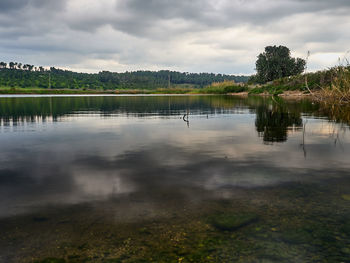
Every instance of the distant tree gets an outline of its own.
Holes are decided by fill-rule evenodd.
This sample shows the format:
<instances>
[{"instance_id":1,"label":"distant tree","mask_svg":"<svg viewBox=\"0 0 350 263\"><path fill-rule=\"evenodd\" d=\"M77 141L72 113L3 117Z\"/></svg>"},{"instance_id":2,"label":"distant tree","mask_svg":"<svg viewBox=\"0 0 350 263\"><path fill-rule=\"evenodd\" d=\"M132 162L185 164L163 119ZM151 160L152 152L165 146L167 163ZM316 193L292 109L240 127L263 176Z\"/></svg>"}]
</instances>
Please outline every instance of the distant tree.
<instances>
[{"instance_id":1,"label":"distant tree","mask_svg":"<svg viewBox=\"0 0 350 263\"><path fill-rule=\"evenodd\" d=\"M81 88L112 90L119 88L132 89L143 89L166 88L169 86L169 78L172 86L184 85L184 87L196 87L200 88L209 85L214 82L221 82L225 80L233 80L236 82L246 82L249 78L245 76L240 76L206 73L184 73L166 70L156 71L139 71L119 73L113 72L103 71L97 74L79 73L52 67L49 70L42 67L35 67L29 64L17 63L11 62L11 68L28 71L24 74L18 70L14 71L5 70L1 70L0 79L0 84L4 83L8 86L31 87L36 87L45 88L50 87L50 82L52 88L83 89ZM0 68L6 68L7 64L2 62ZM43 73L48 74L35 74L38 70Z\"/></svg>"},{"instance_id":2,"label":"distant tree","mask_svg":"<svg viewBox=\"0 0 350 263\"><path fill-rule=\"evenodd\" d=\"M34 65L27 64L27 69L30 71L32 71L34 67Z\"/></svg>"},{"instance_id":3,"label":"distant tree","mask_svg":"<svg viewBox=\"0 0 350 263\"><path fill-rule=\"evenodd\" d=\"M13 62L9 62L9 65L10 69L14 69L15 63Z\"/></svg>"},{"instance_id":4,"label":"distant tree","mask_svg":"<svg viewBox=\"0 0 350 263\"><path fill-rule=\"evenodd\" d=\"M265 83L276 79L293 75L301 74L304 70L306 65L306 60L299 58L293 58L291 57L289 48L282 46L266 46L264 53L259 54L258 58L256 62L256 67L257 73L254 80L259 83Z\"/></svg>"}]
</instances>

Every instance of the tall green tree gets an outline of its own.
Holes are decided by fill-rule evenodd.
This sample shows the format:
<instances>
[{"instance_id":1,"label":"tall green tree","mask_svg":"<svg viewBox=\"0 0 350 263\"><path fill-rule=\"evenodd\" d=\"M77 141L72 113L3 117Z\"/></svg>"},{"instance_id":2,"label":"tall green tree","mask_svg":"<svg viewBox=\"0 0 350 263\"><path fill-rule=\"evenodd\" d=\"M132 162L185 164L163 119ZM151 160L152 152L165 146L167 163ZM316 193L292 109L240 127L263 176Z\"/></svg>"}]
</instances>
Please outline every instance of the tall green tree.
<instances>
[{"instance_id":1,"label":"tall green tree","mask_svg":"<svg viewBox=\"0 0 350 263\"><path fill-rule=\"evenodd\" d=\"M298 58L292 58L290 52L289 48L282 46L266 46L263 53L259 54L258 58L256 62L256 67L257 73L255 77L255 81L259 83L265 83L276 79L293 75L301 74L305 70L306 62L304 59Z\"/></svg>"}]
</instances>

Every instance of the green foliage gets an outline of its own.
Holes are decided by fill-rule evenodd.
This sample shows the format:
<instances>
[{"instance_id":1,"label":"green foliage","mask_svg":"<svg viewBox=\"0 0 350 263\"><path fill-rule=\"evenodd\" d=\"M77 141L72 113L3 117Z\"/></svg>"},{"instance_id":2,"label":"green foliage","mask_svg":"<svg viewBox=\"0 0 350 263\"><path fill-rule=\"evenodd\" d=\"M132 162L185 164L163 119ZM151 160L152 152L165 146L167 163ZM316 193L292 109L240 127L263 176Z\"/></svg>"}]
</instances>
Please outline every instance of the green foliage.
<instances>
[{"instance_id":1,"label":"green foliage","mask_svg":"<svg viewBox=\"0 0 350 263\"><path fill-rule=\"evenodd\" d=\"M317 92L317 98L323 100L331 101L332 100L337 103L350 101L350 65L346 66L338 66L326 70L286 77L275 80L264 85L255 87L249 91L249 94L260 94L264 93L272 95L277 95L282 93L285 91L292 91L297 90L309 93L309 89L312 91Z\"/></svg>"},{"instance_id":2,"label":"green foliage","mask_svg":"<svg viewBox=\"0 0 350 263\"><path fill-rule=\"evenodd\" d=\"M221 82L228 80L239 82L246 82L249 78L245 76L238 76L207 73L183 73L163 70L158 72L152 71L140 71L120 73L116 73L107 71L103 71L96 74L80 73L59 69L52 67L48 71L41 67L34 67L33 65L10 62L8 65L4 62L0 62L0 86L18 88L67 89L102 90L129 89L129 90L138 89L149 89L172 88L186 85L192 88L202 88L209 85L213 82Z\"/></svg>"},{"instance_id":3,"label":"green foliage","mask_svg":"<svg viewBox=\"0 0 350 263\"><path fill-rule=\"evenodd\" d=\"M226 80L222 82L215 82L208 86L202 89L197 89L192 91L194 92L191 93L195 93L214 94L220 94L237 93L241 92L248 91L248 87L244 85L235 84L235 82L234 81L230 81Z\"/></svg>"},{"instance_id":4,"label":"green foliage","mask_svg":"<svg viewBox=\"0 0 350 263\"><path fill-rule=\"evenodd\" d=\"M0 94L221 94L236 93L240 92L247 91L247 87L243 86L239 86L235 87L231 87L221 88L217 87L195 88L180 88L182 87L174 88L169 88L147 89L128 89L106 90L82 89L51 89L43 88L39 89L35 88L18 88L0 87Z\"/></svg>"},{"instance_id":5,"label":"green foliage","mask_svg":"<svg viewBox=\"0 0 350 263\"><path fill-rule=\"evenodd\" d=\"M334 105L341 104L348 104L350 101L350 66L348 65L346 66L341 66L335 67L329 70L331 75L331 82L329 86L325 88L323 87L320 93L320 100L326 100L330 103Z\"/></svg>"},{"instance_id":6,"label":"green foliage","mask_svg":"<svg viewBox=\"0 0 350 263\"><path fill-rule=\"evenodd\" d=\"M235 93L244 92L248 90L249 89L245 86L228 86L224 88L224 92L227 93Z\"/></svg>"},{"instance_id":7,"label":"green foliage","mask_svg":"<svg viewBox=\"0 0 350 263\"><path fill-rule=\"evenodd\" d=\"M237 93L246 91L249 89L245 86L233 86L221 87L213 86L209 86L201 89L194 89L189 93L204 94L220 94Z\"/></svg>"},{"instance_id":8,"label":"green foliage","mask_svg":"<svg viewBox=\"0 0 350 263\"><path fill-rule=\"evenodd\" d=\"M266 91L264 87L256 87L252 89L249 91L249 94L253 95L256 94L261 94L266 92L264 91Z\"/></svg>"},{"instance_id":9,"label":"green foliage","mask_svg":"<svg viewBox=\"0 0 350 263\"><path fill-rule=\"evenodd\" d=\"M267 85L256 87L254 88L249 91L249 94L263 94L263 93L271 95L278 95L283 93L284 91L291 90L288 86L281 85L277 85L269 84L271 85Z\"/></svg>"},{"instance_id":10,"label":"green foliage","mask_svg":"<svg viewBox=\"0 0 350 263\"><path fill-rule=\"evenodd\" d=\"M257 74L251 78L250 82L260 83L264 83L280 78L299 74L303 72L306 65L306 61L300 58L292 58L290 55L290 51L287 47L283 46L266 46L263 53L259 54L258 58L256 62L256 66Z\"/></svg>"}]
</instances>

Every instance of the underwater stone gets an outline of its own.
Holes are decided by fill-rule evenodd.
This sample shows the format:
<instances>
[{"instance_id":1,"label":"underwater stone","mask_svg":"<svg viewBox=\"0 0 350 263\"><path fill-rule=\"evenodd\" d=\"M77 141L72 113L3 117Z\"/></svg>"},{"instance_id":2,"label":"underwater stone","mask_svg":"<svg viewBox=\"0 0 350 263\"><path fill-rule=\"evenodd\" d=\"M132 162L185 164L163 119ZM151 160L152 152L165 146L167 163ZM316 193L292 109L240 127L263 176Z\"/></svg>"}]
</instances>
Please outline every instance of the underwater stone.
<instances>
[{"instance_id":1,"label":"underwater stone","mask_svg":"<svg viewBox=\"0 0 350 263\"><path fill-rule=\"evenodd\" d=\"M229 214L224 214L218 215L212 218L211 220L211 224L216 228L220 230L227 231L233 231L245 226L254 222L258 219L257 215L249 213L245 214L239 214L227 213Z\"/></svg>"}]
</instances>

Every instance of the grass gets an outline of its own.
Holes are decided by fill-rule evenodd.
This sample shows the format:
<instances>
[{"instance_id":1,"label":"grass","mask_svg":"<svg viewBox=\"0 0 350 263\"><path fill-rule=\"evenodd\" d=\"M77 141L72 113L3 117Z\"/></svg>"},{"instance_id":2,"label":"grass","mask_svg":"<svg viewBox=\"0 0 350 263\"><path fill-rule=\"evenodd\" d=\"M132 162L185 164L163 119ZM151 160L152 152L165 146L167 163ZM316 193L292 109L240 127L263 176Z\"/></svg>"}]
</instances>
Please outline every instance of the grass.
<instances>
[{"instance_id":1,"label":"grass","mask_svg":"<svg viewBox=\"0 0 350 263\"><path fill-rule=\"evenodd\" d=\"M8 87L0 87L0 94L221 94L236 93L240 92L247 91L247 87L245 86L237 85L230 81L226 81L221 83L213 83L213 85L204 88L182 87L165 88L151 89L127 89L105 90L79 89L53 89L31 88L22 88L16 87L12 88Z\"/></svg>"},{"instance_id":2,"label":"grass","mask_svg":"<svg viewBox=\"0 0 350 263\"><path fill-rule=\"evenodd\" d=\"M263 86L261 86L255 87L249 91L249 94L262 94L277 95L281 94L285 91L289 90L289 89L283 86L265 85Z\"/></svg>"},{"instance_id":3,"label":"grass","mask_svg":"<svg viewBox=\"0 0 350 263\"><path fill-rule=\"evenodd\" d=\"M324 101L328 101L334 104L344 104L350 102L350 65L346 66L341 66L335 67L329 70L331 75L331 82L329 86L323 87L321 85L321 90L318 98Z\"/></svg>"},{"instance_id":4,"label":"grass","mask_svg":"<svg viewBox=\"0 0 350 263\"><path fill-rule=\"evenodd\" d=\"M193 93L210 94L221 94L238 93L248 91L248 87L246 86L236 84L234 81L226 81L222 82L215 82L211 84L211 85L201 89L195 89L191 92Z\"/></svg>"},{"instance_id":5,"label":"grass","mask_svg":"<svg viewBox=\"0 0 350 263\"><path fill-rule=\"evenodd\" d=\"M222 94L237 93L244 92L248 90L248 88L244 86L228 86L224 87L216 86L209 86L202 89L197 89L192 91L194 92L191 93L208 94Z\"/></svg>"}]
</instances>

